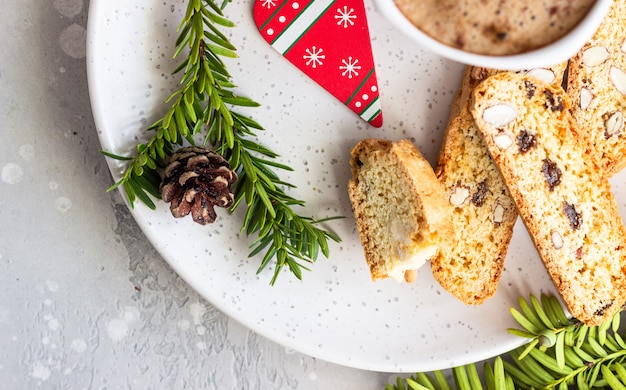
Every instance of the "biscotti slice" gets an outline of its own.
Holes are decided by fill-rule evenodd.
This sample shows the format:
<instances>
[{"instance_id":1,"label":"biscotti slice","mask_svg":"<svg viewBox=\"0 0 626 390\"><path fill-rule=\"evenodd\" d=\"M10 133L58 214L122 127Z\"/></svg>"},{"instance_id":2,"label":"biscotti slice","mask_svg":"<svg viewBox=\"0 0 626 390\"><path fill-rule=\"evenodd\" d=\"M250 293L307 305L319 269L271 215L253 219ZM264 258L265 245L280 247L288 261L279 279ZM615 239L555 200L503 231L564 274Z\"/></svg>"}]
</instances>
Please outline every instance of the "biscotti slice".
<instances>
[{"instance_id":1,"label":"biscotti slice","mask_svg":"<svg viewBox=\"0 0 626 390\"><path fill-rule=\"evenodd\" d=\"M610 177L626 166L626 129L623 124L626 113L626 1L614 1L612 7L592 39L571 59L566 90L571 97L573 114L580 127L584 129L600 158L601 167Z\"/></svg>"},{"instance_id":2,"label":"biscotti slice","mask_svg":"<svg viewBox=\"0 0 626 390\"><path fill-rule=\"evenodd\" d=\"M615 313L626 299L626 234L610 184L603 174L593 150L583 137L569 110L569 99L563 89L550 86L534 78L511 74L498 74L487 79L474 90L471 111L487 147L502 175L521 216L556 287L571 314L588 325L597 325Z\"/></svg>"},{"instance_id":3,"label":"biscotti slice","mask_svg":"<svg viewBox=\"0 0 626 390\"><path fill-rule=\"evenodd\" d=\"M464 303L478 305L494 295L503 270L508 247L518 215L513 201L475 126L469 107L471 92L477 84L489 76L501 72L497 70L469 66L465 69L460 90L453 105L440 153L436 174L446 190L449 202L454 209L452 220L457 237L457 243L443 250L441 256L430 262L434 277L444 289ZM565 62L549 68L539 68L522 72L552 83L561 85L566 66Z\"/></svg>"},{"instance_id":4,"label":"biscotti slice","mask_svg":"<svg viewBox=\"0 0 626 390\"><path fill-rule=\"evenodd\" d=\"M366 139L359 142L351 151L351 162L352 178L348 184L348 190L366 260L373 280L391 277L399 281L413 282L417 269L430 259L437 256L441 245L453 239L454 235L450 219L452 210L445 198L442 187L435 176L432 167L409 140L392 141L373 139Z\"/></svg>"}]
</instances>

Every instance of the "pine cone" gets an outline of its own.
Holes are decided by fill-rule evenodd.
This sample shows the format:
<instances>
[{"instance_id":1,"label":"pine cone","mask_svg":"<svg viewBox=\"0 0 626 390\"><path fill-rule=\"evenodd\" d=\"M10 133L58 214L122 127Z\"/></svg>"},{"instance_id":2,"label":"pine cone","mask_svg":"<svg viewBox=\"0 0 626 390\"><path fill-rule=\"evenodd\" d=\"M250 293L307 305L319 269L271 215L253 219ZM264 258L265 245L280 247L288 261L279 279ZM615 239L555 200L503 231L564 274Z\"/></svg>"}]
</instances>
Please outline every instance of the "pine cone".
<instances>
[{"instance_id":1,"label":"pine cone","mask_svg":"<svg viewBox=\"0 0 626 390\"><path fill-rule=\"evenodd\" d=\"M227 208L234 204L234 196L230 186L238 179L237 175L230 167L227 161L219 155L212 151L201 147L192 146L178 149L171 157L165 170L163 179L160 188L162 199L166 202L170 202L170 209L173 216L177 218L183 217L191 212L192 218L195 222L204 225L215 222L217 216L213 207L217 206Z\"/></svg>"}]
</instances>

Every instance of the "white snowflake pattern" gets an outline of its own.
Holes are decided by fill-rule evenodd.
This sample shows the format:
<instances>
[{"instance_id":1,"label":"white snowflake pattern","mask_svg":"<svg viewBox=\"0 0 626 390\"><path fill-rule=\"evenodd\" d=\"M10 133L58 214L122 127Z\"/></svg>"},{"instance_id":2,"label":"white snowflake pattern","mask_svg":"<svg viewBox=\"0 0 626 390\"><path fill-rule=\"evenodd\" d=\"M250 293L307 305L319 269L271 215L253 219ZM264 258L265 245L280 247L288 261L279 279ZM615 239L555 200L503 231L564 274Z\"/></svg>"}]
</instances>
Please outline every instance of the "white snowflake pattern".
<instances>
[{"instance_id":1,"label":"white snowflake pattern","mask_svg":"<svg viewBox=\"0 0 626 390\"><path fill-rule=\"evenodd\" d=\"M306 65L315 68L319 65L323 65L322 59L323 61L326 57L323 53L322 55L323 49L321 48L317 48L316 46L312 46L309 50L308 48L304 51L308 54L303 55L303 57L306 61Z\"/></svg>"},{"instance_id":2,"label":"white snowflake pattern","mask_svg":"<svg viewBox=\"0 0 626 390\"><path fill-rule=\"evenodd\" d=\"M348 28L348 26L354 26L354 20L358 17L354 13L354 9L352 8L348 9L348 7L344 5L343 9L339 8L337 9L337 13L334 17L337 21L337 25L343 25L344 28Z\"/></svg>"},{"instance_id":3,"label":"white snowflake pattern","mask_svg":"<svg viewBox=\"0 0 626 390\"><path fill-rule=\"evenodd\" d=\"M359 61L358 59L353 59L350 55L347 59L342 59L343 65L339 66L339 68L342 72L342 76L347 76L350 80L355 76L359 76L359 71L362 66L358 65Z\"/></svg>"},{"instance_id":4,"label":"white snowflake pattern","mask_svg":"<svg viewBox=\"0 0 626 390\"><path fill-rule=\"evenodd\" d=\"M269 9L275 6L276 6L276 0L262 0L262 6L265 7Z\"/></svg>"}]
</instances>

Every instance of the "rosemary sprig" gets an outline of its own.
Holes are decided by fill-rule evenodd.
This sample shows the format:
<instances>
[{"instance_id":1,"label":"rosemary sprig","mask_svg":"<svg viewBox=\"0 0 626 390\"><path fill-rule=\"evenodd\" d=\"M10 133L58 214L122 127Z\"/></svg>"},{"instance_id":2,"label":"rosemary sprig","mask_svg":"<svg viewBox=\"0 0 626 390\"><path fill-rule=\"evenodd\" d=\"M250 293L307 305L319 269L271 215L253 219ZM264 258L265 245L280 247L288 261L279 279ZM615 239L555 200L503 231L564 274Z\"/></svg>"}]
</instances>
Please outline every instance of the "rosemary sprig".
<instances>
[{"instance_id":1,"label":"rosemary sprig","mask_svg":"<svg viewBox=\"0 0 626 390\"><path fill-rule=\"evenodd\" d=\"M479 375L475 364L452 368L450 375L454 383L450 383L443 371L434 371L434 376L430 373L418 373L407 378L397 378L396 383L387 385L386 390L457 389L462 390L495 389L583 389L626 389L626 336L620 333L620 324L623 309L619 311L610 319L598 326L589 327L574 319L568 319L558 300L553 296L542 295L540 300L530 294L530 300L519 299L520 310L511 308L512 315L523 329L509 329L510 333L531 340L525 345L517 348L502 356L496 357L492 365L489 361L484 363L483 376Z\"/></svg>"},{"instance_id":2,"label":"rosemary sprig","mask_svg":"<svg viewBox=\"0 0 626 390\"><path fill-rule=\"evenodd\" d=\"M109 192L122 184L131 207L137 199L152 209L157 208L151 197L159 199L160 170L164 167L167 158L177 146L187 142L193 145L198 137L204 135L204 144L211 144L217 152L227 159L232 169L237 171L239 178L234 188L235 202L230 211L234 211L243 202L247 207L242 229L247 235L256 235L257 239L251 245L250 257L265 251L257 273L262 271L275 259L274 274L270 283L275 283L283 268L288 268L298 279L302 279L302 270L309 270L306 265L315 261L320 251L325 257L329 256L328 240L341 241L337 235L319 227L319 223L333 219L316 220L301 216L293 210L294 206L304 206L305 202L287 195L283 189L295 186L280 179L274 169L291 171L291 168L274 160L278 155L268 148L254 141L255 132L264 130L262 126L251 118L236 111L234 107L256 107L260 105L253 100L233 93L235 86L222 58L236 58L236 49L218 27L232 28L234 24L223 16L223 9L230 0L226 0L219 6L212 0L189 0L185 15L179 26L174 57L185 56L173 73L182 73L180 87L165 101L171 106L164 116L149 127L152 137L146 142L138 145L136 157L126 157L107 152L102 153L112 158L128 161L128 165L120 180L110 187Z\"/></svg>"}]
</instances>

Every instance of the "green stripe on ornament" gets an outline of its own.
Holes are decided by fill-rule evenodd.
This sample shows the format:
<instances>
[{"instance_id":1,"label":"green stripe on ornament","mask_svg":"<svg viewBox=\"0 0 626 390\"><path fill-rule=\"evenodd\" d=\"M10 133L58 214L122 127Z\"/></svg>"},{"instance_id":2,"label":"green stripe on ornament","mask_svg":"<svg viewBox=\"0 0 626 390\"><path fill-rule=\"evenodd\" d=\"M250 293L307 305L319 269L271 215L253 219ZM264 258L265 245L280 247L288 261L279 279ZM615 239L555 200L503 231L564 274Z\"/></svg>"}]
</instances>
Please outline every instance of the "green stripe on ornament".
<instances>
[{"instance_id":1,"label":"green stripe on ornament","mask_svg":"<svg viewBox=\"0 0 626 390\"><path fill-rule=\"evenodd\" d=\"M259 28L260 31L263 31L265 27L271 21L272 21L279 12L288 2L283 2L270 16Z\"/></svg>"},{"instance_id":2,"label":"green stripe on ornament","mask_svg":"<svg viewBox=\"0 0 626 390\"><path fill-rule=\"evenodd\" d=\"M289 25L271 44L277 51L283 55L285 55L317 21L336 0L317 0L310 3L303 12L298 15Z\"/></svg>"},{"instance_id":3,"label":"green stripe on ornament","mask_svg":"<svg viewBox=\"0 0 626 390\"><path fill-rule=\"evenodd\" d=\"M381 107L379 98L378 97L373 101L360 113L361 117L368 122L370 121L378 115L381 111Z\"/></svg>"},{"instance_id":4,"label":"green stripe on ornament","mask_svg":"<svg viewBox=\"0 0 626 390\"><path fill-rule=\"evenodd\" d=\"M374 73L375 69L373 66L371 69L360 84L359 84L350 97L346 100L344 104L348 105L354 98L358 92L362 89L363 85L367 83L367 82Z\"/></svg>"}]
</instances>

